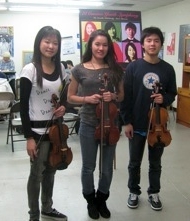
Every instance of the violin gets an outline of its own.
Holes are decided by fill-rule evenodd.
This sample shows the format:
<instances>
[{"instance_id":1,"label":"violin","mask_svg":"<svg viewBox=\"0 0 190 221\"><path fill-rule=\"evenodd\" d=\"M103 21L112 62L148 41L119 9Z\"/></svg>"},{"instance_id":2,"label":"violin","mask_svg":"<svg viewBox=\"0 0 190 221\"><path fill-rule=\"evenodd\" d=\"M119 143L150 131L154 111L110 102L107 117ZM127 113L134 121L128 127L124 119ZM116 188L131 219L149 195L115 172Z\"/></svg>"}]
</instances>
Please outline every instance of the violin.
<instances>
[{"instance_id":1,"label":"violin","mask_svg":"<svg viewBox=\"0 0 190 221\"><path fill-rule=\"evenodd\" d=\"M99 163L100 171L99 175L101 179L102 176L103 158L103 146L108 145L106 144L112 145L116 144L119 139L120 135L119 128L118 128L115 123L118 115L118 110L116 105L112 102L104 102L103 98L102 98L100 103L96 106L96 114L98 121L99 119L99 124L96 128L95 133L95 139L100 142L100 158ZM102 83L104 87L103 91L100 89L102 93L108 91L108 75L105 73L103 76Z\"/></svg>"},{"instance_id":2,"label":"violin","mask_svg":"<svg viewBox=\"0 0 190 221\"><path fill-rule=\"evenodd\" d=\"M168 146L171 142L172 138L170 133L166 126L167 125L168 117L168 113L166 109L162 107L161 108L159 104L156 104L149 113L150 125L151 128L148 133L147 139L148 143L150 146L159 148L160 147L164 147ZM155 93L159 93L161 88L160 83L156 82L154 86L153 85L154 91Z\"/></svg>"},{"instance_id":3,"label":"violin","mask_svg":"<svg viewBox=\"0 0 190 221\"><path fill-rule=\"evenodd\" d=\"M100 141L103 140L103 144L107 145L105 144L113 145L117 143L120 137L120 132L118 127L115 122L118 115L118 109L116 105L112 102L105 102L104 103L103 98L100 103L96 106L96 115L99 120L100 124L96 127L95 134L95 139ZM105 73L102 81L104 86L104 90L102 91L107 92L108 90L108 75Z\"/></svg>"},{"instance_id":4,"label":"violin","mask_svg":"<svg viewBox=\"0 0 190 221\"><path fill-rule=\"evenodd\" d=\"M51 167L58 169L56 170L61 170L66 169L71 162L73 157L73 155L71 150L72 149L68 147L67 142L68 137L69 133L69 129L67 125L66 124L62 124L62 117L60 117L56 120L58 120L56 124L50 127L49 132L49 137L52 144L52 148L49 155L49 162ZM52 97L52 102L56 108L56 109L60 106L57 101L58 99L57 95L53 94Z\"/></svg>"}]
</instances>

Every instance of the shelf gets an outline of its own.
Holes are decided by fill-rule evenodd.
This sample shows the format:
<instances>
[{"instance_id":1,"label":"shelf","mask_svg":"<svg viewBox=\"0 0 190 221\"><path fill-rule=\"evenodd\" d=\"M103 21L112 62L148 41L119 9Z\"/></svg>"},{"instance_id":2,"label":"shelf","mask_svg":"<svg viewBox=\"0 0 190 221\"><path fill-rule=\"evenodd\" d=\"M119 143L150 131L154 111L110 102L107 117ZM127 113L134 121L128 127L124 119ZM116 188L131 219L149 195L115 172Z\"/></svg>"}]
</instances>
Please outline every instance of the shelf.
<instances>
[{"instance_id":1,"label":"shelf","mask_svg":"<svg viewBox=\"0 0 190 221\"><path fill-rule=\"evenodd\" d=\"M186 88L178 88L178 94L177 107L177 111L176 122L188 127L190 127L190 96L190 89Z\"/></svg>"},{"instance_id":2,"label":"shelf","mask_svg":"<svg viewBox=\"0 0 190 221\"><path fill-rule=\"evenodd\" d=\"M190 127L190 85L190 36L185 36L184 40L183 63L182 83L182 87L178 88L177 109L176 122L188 127Z\"/></svg>"}]
</instances>

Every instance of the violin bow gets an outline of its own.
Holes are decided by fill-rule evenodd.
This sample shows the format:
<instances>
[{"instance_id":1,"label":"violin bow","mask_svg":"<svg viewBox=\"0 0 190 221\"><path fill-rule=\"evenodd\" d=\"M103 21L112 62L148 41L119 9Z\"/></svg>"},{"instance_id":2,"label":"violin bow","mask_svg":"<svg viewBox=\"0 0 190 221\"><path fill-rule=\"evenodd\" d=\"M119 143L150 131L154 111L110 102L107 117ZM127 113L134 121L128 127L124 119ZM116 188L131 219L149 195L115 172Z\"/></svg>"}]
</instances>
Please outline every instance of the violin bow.
<instances>
[{"instance_id":1,"label":"violin bow","mask_svg":"<svg viewBox=\"0 0 190 221\"><path fill-rule=\"evenodd\" d=\"M150 108L151 111L150 112L149 122L148 126L147 137L148 138L150 130L152 118L153 116L153 109L155 104L154 99L151 103ZM151 92L158 93L159 88L159 84L160 85L158 81L154 82L154 84L152 86L153 91Z\"/></svg>"},{"instance_id":2,"label":"violin bow","mask_svg":"<svg viewBox=\"0 0 190 221\"><path fill-rule=\"evenodd\" d=\"M100 128L101 132L100 147L100 152L99 167L100 172L99 177L102 178L103 162L103 154L104 138L104 116L105 118L104 113L104 101L102 96L101 101L101 126ZM101 78L101 81L103 81L104 89L102 90L107 91L108 83L108 77L107 73L104 73L103 76L104 79L102 80Z\"/></svg>"}]
</instances>

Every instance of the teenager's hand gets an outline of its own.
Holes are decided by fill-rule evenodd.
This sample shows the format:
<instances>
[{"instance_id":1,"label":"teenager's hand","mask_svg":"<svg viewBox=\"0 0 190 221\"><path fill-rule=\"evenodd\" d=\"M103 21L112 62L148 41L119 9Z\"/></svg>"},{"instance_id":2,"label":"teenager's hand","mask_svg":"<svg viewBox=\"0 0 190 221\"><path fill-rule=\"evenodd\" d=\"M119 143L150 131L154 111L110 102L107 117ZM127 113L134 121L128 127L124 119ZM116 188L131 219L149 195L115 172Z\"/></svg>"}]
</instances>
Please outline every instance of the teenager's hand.
<instances>
[{"instance_id":1,"label":"teenager's hand","mask_svg":"<svg viewBox=\"0 0 190 221\"><path fill-rule=\"evenodd\" d=\"M66 108L62 105L63 106L61 106L53 111L53 113L56 117L57 118L62 117L65 113Z\"/></svg>"},{"instance_id":2,"label":"teenager's hand","mask_svg":"<svg viewBox=\"0 0 190 221\"><path fill-rule=\"evenodd\" d=\"M27 140L27 152L31 159L33 161L36 156L37 158L37 153L36 144L35 140L32 138L28 139Z\"/></svg>"},{"instance_id":3,"label":"teenager's hand","mask_svg":"<svg viewBox=\"0 0 190 221\"><path fill-rule=\"evenodd\" d=\"M162 94L158 94L160 93L156 94L152 94L151 97L153 100L154 98L154 102L158 104L162 104L163 102L163 98Z\"/></svg>"},{"instance_id":4,"label":"teenager's hand","mask_svg":"<svg viewBox=\"0 0 190 221\"><path fill-rule=\"evenodd\" d=\"M125 133L126 137L128 137L130 139L134 138L133 137L133 126L131 124L127 124L126 126L125 124Z\"/></svg>"},{"instance_id":5,"label":"teenager's hand","mask_svg":"<svg viewBox=\"0 0 190 221\"><path fill-rule=\"evenodd\" d=\"M96 94L89 96L85 96L85 103L97 104L100 103L100 98L101 100L102 96L98 94Z\"/></svg>"}]
</instances>

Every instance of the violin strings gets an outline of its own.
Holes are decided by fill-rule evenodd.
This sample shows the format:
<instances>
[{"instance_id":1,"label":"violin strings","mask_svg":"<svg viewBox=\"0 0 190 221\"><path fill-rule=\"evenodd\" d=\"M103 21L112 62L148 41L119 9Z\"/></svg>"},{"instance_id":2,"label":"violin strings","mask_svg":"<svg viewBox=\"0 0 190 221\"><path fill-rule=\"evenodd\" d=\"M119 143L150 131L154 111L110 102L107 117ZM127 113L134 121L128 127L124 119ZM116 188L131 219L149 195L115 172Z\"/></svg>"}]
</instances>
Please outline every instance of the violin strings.
<instances>
[{"instance_id":1,"label":"violin strings","mask_svg":"<svg viewBox=\"0 0 190 221\"><path fill-rule=\"evenodd\" d=\"M51 118L47 123L45 127L46 129L44 133L44 134L41 135L39 140L38 141L36 147L37 145L37 149L39 149L39 145L40 143L43 139L47 132L49 128L50 123L52 120L54 116L54 115L53 113Z\"/></svg>"},{"instance_id":2,"label":"violin strings","mask_svg":"<svg viewBox=\"0 0 190 221\"><path fill-rule=\"evenodd\" d=\"M47 121L47 123L45 127L46 129L43 135L41 135L39 140L38 141L36 147L37 145L37 149L39 149L39 145L40 143L43 139L47 132L49 128L49 126L52 120L53 120L54 115L53 113L51 119ZM61 90L60 97L60 99L62 95L65 91L67 85L65 81L65 83L63 89Z\"/></svg>"},{"instance_id":3,"label":"violin strings","mask_svg":"<svg viewBox=\"0 0 190 221\"><path fill-rule=\"evenodd\" d=\"M153 108L155 103L153 102L155 101L153 101L150 106L151 111L150 114L149 122L147 134L147 138L148 138L150 130L151 122L153 114Z\"/></svg>"}]
</instances>

